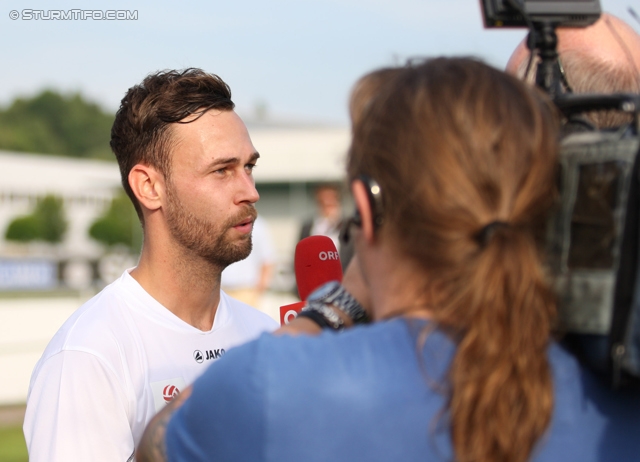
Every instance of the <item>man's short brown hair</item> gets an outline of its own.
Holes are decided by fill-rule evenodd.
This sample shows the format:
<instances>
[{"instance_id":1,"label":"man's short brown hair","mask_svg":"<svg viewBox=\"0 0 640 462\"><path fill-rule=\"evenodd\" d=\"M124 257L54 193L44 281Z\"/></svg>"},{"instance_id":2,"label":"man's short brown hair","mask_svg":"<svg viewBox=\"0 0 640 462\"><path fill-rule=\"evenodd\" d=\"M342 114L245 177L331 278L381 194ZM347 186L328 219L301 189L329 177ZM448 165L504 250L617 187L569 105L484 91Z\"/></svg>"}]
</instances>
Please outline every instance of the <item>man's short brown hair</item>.
<instances>
[{"instance_id":1,"label":"man's short brown hair","mask_svg":"<svg viewBox=\"0 0 640 462\"><path fill-rule=\"evenodd\" d=\"M129 184L128 176L133 166L140 163L154 167L168 178L170 174L171 123L181 123L187 117L195 115L189 122L195 120L211 109L232 110L235 106L231 99L230 87L217 75L207 73L194 67L184 70L164 70L148 76L140 84L130 88L122 100L112 128L110 145L117 159L120 169L122 185L133 203L142 222L143 218L140 205Z\"/></svg>"},{"instance_id":2,"label":"man's short brown hair","mask_svg":"<svg viewBox=\"0 0 640 462\"><path fill-rule=\"evenodd\" d=\"M575 94L589 94L640 93L640 79L635 68L627 63L621 63L613 61L605 61L581 52L567 50L560 54L560 59L567 81ZM629 123L633 120L633 115L618 111L606 111L592 111L585 114L586 118L592 123L594 127L600 129L617 127ZM528 59L524 59L516 69L517 76L534 85L536 77L536 70L540 60L536 57L527 74L525 75L528 65Z\"/></svg>"}]
</instances>

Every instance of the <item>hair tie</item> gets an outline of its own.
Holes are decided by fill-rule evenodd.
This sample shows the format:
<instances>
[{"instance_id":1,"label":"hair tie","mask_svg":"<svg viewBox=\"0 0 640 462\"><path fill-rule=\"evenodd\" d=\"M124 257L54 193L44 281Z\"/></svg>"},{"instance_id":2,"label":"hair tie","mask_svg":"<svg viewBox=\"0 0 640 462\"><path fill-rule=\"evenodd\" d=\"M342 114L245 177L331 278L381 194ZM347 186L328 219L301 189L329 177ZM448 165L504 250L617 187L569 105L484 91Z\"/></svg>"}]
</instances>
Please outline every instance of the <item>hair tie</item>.
<instances>
[{"instance_id":1,"label":"hair tie","mask_svg":"<svg viewBox=\"0 0 640 462\"><path fill-rule=\"evenodd\" d=\"M485 247L489 242L498 228L506 227L510 226L508 222L500 221L493 221L485 226L475 235L475 239L481 247Z\"/></svg>"}]
</instances>

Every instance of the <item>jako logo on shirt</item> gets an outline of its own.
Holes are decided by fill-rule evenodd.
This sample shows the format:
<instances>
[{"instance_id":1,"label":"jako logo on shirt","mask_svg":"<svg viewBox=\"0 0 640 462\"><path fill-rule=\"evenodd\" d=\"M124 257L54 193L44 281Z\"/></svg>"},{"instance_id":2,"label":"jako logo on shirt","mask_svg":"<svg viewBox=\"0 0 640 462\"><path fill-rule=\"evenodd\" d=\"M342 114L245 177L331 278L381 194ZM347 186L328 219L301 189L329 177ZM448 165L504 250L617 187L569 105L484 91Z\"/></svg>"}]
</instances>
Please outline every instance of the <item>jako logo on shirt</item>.
<instances>
[{"instance_id":1,"label":"jako logo on shirt","mask_svg":"<svg viewBox=\"0 0 640 462\"><path fill-rule=\"evenodd\" d=\"M163 397L164 401L168 403L169 402L175 398L180 392L180 390L174 385L168 385L164 387L163 392Z\"/></svg>"},{"instance_id":2,"label":"jako logo on shirt","mask_svg":"<svg viewBox=\"0 0 640 462\"><path fill-rule=\"evenodd\" d=\"M221 348L219 349L205 350L204 354L199 350L195 350L193 354L194 359L198 364L202 363L206 359L207 361L220 358L226 353L225 349Z\"/></svg>"}]
</instances>

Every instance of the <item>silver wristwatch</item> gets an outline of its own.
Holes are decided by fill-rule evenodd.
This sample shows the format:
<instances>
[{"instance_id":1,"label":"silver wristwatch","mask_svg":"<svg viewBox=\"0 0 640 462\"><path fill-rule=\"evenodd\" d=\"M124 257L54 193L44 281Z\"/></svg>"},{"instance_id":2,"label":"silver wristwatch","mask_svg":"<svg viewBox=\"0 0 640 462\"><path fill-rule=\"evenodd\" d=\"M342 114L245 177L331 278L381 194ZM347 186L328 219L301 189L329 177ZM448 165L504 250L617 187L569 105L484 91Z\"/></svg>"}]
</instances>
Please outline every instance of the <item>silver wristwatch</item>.
<instances>
[{"instance_id":1,"label":"silver wristwatch","mask_svg":"<svg viewBox=\"0 0 640 462\"><path fill-rule=\"evenodd\" d=\"M329 327L335 330L339 330L344 327L344 323L342 319L331 307L341 311L345 314L356 324L369 322L369 318L364 309L356 299L337 281L331 281L316 289L308 296L306 305L301 314L307 311L315 311L314 315L308 317L315 319L319 313L324 318L323 327Z\"/></svg>"}]
</instances>

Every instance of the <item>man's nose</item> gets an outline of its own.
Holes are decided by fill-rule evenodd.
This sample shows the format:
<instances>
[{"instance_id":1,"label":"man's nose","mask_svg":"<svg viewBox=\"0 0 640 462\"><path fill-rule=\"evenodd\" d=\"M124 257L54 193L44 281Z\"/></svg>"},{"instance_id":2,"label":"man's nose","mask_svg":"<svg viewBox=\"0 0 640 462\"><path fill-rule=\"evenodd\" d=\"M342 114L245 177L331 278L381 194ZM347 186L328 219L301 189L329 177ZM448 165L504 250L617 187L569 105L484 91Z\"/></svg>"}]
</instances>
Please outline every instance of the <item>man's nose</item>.
<instances>
[{"instance_id":1,"label":"man's nose","mask_svg":"<svg viewBox=\"0 0 640 462\"><path fill-rule=\"evenodd\" d=\"M254 177L250 174L245 173L242 178L241 192L241 198L240 202L247 202L252 204L258 201L260 197L258 192L255 186L255 181Z\"/></svg>"}]
</instances>

